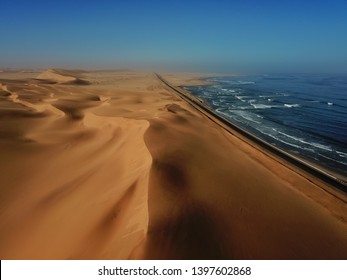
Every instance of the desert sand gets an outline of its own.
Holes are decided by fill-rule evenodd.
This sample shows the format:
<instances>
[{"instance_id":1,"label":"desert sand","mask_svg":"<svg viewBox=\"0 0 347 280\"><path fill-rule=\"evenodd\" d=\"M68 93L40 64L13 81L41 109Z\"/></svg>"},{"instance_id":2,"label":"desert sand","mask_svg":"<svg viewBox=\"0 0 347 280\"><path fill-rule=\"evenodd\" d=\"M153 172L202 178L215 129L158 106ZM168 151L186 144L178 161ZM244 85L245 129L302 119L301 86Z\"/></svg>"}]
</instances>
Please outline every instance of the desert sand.
<instances>
[{"instance_id":1,"label":"desert sand","mask_svg":"<svg viewBox=\"0 0 347 280\"><path fill-rule=\"evenodd\" d=\"M93 72L51 69L43 72L21 73L0 72L0 259L347 259L347 194L332 190L317 179L307 175L244 139L235 132L225 130L221 126L192 107L151 73L124 71L97 71ZM203 83L199 78L210 75L164 73L163 77L176 86Z\"/></svg>"}]
</instances>

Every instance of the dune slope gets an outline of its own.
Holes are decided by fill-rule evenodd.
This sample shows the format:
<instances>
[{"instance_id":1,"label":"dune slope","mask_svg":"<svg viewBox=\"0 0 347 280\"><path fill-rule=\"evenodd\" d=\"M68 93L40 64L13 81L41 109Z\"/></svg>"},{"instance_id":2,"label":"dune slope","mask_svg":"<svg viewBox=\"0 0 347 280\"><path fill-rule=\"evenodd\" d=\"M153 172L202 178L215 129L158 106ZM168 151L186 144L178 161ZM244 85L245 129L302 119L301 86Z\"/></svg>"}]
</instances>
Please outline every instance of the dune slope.
<instances>
[{"instance_id":1,"label":"dune slope","mask_svg":"<svg viewBox=\"0 0 347 280\"><path fill-rule=\"evenodd\" d=\"M89 84L89 81L82 79L82 72L80 71L73 71L53 69L49 69L49 70L43 72L39 74L36 78L36 79L50 83L68 84L85 85Z\"/></svg>"}]
</instances>

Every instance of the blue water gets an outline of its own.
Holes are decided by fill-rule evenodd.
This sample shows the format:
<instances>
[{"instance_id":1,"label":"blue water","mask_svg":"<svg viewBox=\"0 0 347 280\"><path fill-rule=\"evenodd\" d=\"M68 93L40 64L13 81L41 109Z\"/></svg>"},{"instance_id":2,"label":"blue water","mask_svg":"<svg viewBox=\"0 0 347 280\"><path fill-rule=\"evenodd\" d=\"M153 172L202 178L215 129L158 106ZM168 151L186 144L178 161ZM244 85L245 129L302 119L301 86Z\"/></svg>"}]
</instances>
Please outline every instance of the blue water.
<instances>
[{"instance_id":1,"label":"blue water","mask_svg":"<svg viewBox=\"0 0 347 280\"><path fill-rule=\"evenodd\" d=\"M211 78L210 81L215 82L213 86L204 86L184 87L198 97L219 114L223 116L266 141L289 152L347 177L347 75L296 75L266 75Z\"/></svg>"}]
</instances>

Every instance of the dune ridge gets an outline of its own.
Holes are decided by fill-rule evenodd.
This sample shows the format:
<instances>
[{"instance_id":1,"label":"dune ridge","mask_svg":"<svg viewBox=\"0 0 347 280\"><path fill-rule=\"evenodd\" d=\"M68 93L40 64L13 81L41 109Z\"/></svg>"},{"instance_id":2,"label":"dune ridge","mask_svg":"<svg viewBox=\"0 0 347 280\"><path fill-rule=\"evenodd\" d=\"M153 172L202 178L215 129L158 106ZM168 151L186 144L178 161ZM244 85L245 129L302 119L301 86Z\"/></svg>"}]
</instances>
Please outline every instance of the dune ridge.
<instances>
[{"instance_id":1,"label":"dune ridge","mask_svg":"<svg viewBox=\"0 0 347 280\"><path fill-rule=\"evenodd\" d=\"M82 79L82 72L80 71L67 70L55 69L49 69L39 74L36 78L37 79L43 81L45 81L50 83L67 84L83 85L87 85L90 83L88 80Z\"/></svg>"},{"instance_id":2,"label":"dune ridge","mask_svg":"<svg viewBox=\"0 0 347 280\"><path fill-rule=\"evenodd\" d=\"M20 72L13 80L0 76L0 169L0 255L2 259L347 259L347 204L318 187L321 182L306 178L244 141L235 133L229 134L185 102L150 73L122 71L74 72L50 71L42 77L62 81L54 83L37 83L36 76L22 78ZM88 86L81 87L55 75L64 75L91 81ZM184 80L184 75L169 74L173 83ZM198 81L189 74L185 83Z\"/></svg>"}]
</instances>

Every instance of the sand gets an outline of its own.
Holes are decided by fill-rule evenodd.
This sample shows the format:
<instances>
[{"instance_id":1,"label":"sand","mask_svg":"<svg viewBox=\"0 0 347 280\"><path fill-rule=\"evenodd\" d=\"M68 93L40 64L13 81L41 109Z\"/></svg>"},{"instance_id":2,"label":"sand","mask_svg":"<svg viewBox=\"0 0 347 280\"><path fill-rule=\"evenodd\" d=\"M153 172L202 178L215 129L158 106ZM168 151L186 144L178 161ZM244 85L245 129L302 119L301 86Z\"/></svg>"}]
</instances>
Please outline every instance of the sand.
<instances>
[{"instance_id":1,"label":"sand","mask_svg":"<svg viewBox=\"0 0 347 280\"><path fill-rule=\"evenodd\" d=\"M57 70L50 69L42 73L0 73L0 259L347 259L347 199L345 194L325 191L330 187L316 179L306 176L280 159L263 151L235 133L226 131L181 99L151 73L124 71L102 71L96 72ZM164 77L174 84L197 84L208 75L167 73Z\"/></svg>"}]
</instances>

